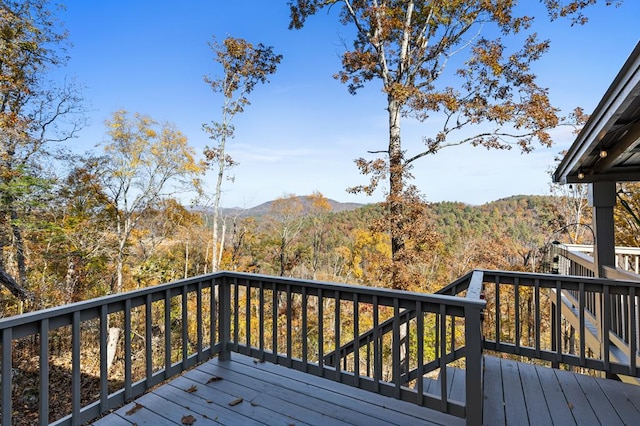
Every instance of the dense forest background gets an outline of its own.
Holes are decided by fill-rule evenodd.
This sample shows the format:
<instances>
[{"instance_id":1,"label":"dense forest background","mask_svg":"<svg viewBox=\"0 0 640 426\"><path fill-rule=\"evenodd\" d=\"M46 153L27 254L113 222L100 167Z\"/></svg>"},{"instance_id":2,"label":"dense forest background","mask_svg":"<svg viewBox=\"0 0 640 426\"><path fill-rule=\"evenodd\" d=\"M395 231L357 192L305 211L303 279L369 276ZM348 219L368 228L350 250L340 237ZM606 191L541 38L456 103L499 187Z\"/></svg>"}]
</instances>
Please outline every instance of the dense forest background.
<instances>
[{"instance_id":1,"label":"dense forest background","mask_svg":"<svg viewBox=\"0 0 640 426\"><path fill-rule=\"evenodd\" d=\"M307 196L290 195L251 209L227 209L222 212L224 237L219 269L385 287L388 283L384 268L390 260L390 242L388 234L376 230L384 217L382 204L361 205L336 203L317 193ZM566 195L516 196L477 206L451 202L429 203L422 217L416 219L431 231L432 239L420 263L410 265L424 279L410 290L430 292L435 291L474 268L532 271L545 271L545 252L552 241L591 243L592 236L585 225L590 222L586 199ZM49 307L109 294L117 277L116 262L119 250L114 210L103 195L100 187L86 175L78 171L61 182L38 204L30 205L22 223L27 263L27 279L24 286L31 296L24 301L3 289L1 299L2 316L6 316L23 311ZM126 245L122 290L126 291L211 272L211 214L207 208L187 208L174 199L164 199L140 215L134 214L137 225ZM619 211L621 219L629 216L623 211ZM8 267L7 273L17 272ZM635 230L625 232L633 235Z\"/></svg>"}]
</instances>

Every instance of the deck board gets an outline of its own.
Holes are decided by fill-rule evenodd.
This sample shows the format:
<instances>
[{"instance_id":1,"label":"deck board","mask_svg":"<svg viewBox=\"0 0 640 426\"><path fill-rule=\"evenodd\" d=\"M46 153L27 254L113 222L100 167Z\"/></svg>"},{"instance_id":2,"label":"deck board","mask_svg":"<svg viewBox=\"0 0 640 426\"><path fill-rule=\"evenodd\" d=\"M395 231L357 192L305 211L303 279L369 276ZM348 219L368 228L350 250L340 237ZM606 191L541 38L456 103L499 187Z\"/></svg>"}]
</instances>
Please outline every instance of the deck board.
<instances>
[{"instance_id":1,"label":"deck board","mask_svg":"<svg viewBox=\"0 0 640 426\"><path fill-rule=\"evenodd\" d=\"M547 408L555 425L576 425L574 417L558 380L553 369L540 366L536 366L536 371L540 381L543 394L546 402Z\"/></svg>"},{"instance_id":2,"label":"deck board","mask_svg":"<svg viewBox=\"0 0 640 426\"><path fill-rule=\"evenodd\" d=\"M623 423L616 411L605 394L597 383L597 379L593 377L582 375L574 375L591 406L600 423L612 426L623 426Z\"/></svg>"},{"instance_id":3,"label":"deck board","mask_svg":"<svg viewBox=\"0 0 640 426\"><path fill-rule=\"evenodd\" d=\"M528 419L530 424L541 425L553 425L553 423L547 405L542 388L535 366L530 364L518 363L518 372L522 383L523 395L525 400Z\"/></svg>"},{"instance_id":4,"label":"deck board","mask_svg":"<svg viewBox=\"0 0 640 426\"><path fill-rule=\"evenodd\" d=\"M597 382L601 389L615 409L617 413L625 425L631 425L636 424L640 418L640 387L629 384L619 384L615 382L607 380L601 380ZM622 395L618 392L622 390ZM635 399L636 405L633 404Z\"/></svg>"},{"instance_id":5,"label":"deck board","mask_svg":"<svg viewBox=\"0 0 640 426\"><path fill-rule=\"evenodd\" d=\"M526 364L485 355L483 421L484 425L543 425L550 424L563 426L568 425L633 425L640 424L640 386L599 378L590 377L537 365Z\"/></svg>"},{"instance_id":6,"label":"deck board","mask_svg":"<svg viewBox=\"0 0 640 426\"><path fill-rule=\"evenodd\" d=\"M496 357L484 357L484 396L483 411L485 419L492 418L492 424L501 425L505 425L505 411L504 398L502 392L502 374L500 366L500 359Z\"/></svg>"},{"instance_id":7,"label":"deck board","mask_svg":"<svg viewBox=\"0 0 640 426\"><path fill-rule=\"evenodd\" d=\"M528 425L529 422L526 410L526 405L523 392L522 385L519 375L517 363L514 361L503 359L500 362L502 373L502 381L505 410L505 420L506 424L519 425ZM485 389L485 392L489 391Z\"/></svg>"}]
</instances>

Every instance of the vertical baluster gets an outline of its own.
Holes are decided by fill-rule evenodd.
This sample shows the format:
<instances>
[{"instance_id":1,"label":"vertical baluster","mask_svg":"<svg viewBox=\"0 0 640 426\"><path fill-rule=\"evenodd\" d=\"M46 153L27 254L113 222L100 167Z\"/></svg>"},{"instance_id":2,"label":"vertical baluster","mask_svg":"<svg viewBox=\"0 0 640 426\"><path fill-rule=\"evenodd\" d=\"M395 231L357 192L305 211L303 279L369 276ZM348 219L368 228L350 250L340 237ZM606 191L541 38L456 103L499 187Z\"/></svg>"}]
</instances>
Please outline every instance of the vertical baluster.
<instances>
[{"instance_id":1,"label":"vertical baluster","mask_svg":"<svg viewBox=\"0 0 640 426\"><path fill-rule=\"evenodd\" d=\"M274 358L273 362L277 363L278 351L278 314L279 302L277 286L276 282L272 282L272 347Z\"/></svg>"},{"instance_id":2,"label":"vertical baluster","mask_svg":"<svg viewBox=\"0 0 640 426\"><path fill-rule=\"evenodd\" d=\"M306 374L308 371L308 312L307 287L303 286L301 290L301 299L302 319L302 354L303 370Z\"/></svg>"},{"instance_id":3,"label":"vertical baluster","mask_svg":"<svg viewBox=\"0 0 640 426\"><path fill-rule=\"evenodd\" d=\"M189 344L188 329L188 297L187 290L186 286L182 286L181 297L181 334L182 370L186 370L187 368L188 348Z\"/></svg>"},{"instance_id":4,"label":"vertical baluster","mask_svg":"<svg viewBox=\"0 0 640 426\"><path fill-rule=\"evenodd\" d=\"M360 386L360 347L359 316L359 300L358 293L354 293L353 296L353 324L354 348L353 352L354 362L354 368L355 386L358 387Z\"/></svg>"},{"instance_id":5,"label":"vertical baluster","mask_svg":"<svg viewBox=\"0 0 640 426\"><path fill-rule=\"evenodd\" d=\"M556 325L555 323L556 331L556 362L562 362L562 350L563 352L562 338L561 319L562 315L561 284L561 280L556 280Z\"/></svg>"},{"instance_id":6,"label":"vertical baluster","mask_svg":"<svg viewBox=\"0 0 640 426\"><path fill-rule=\"evenodd\" d=\"M212 351L211 355L213 355L213 350L215 346L220 340L219 335L218 324L217 305L216 303L218 299L219 289L219 285L215 279L211 279L210 284L210 305L209 309L210 313L210 347Z\"/></svg>"},{"instance_id":7,"label":"vertical baluster","mask_svg":"<svg viewBox=\"0 0 640 426\"><path fill-rule=\"evenodd\" d=\"M12 404L12 342L12 328L5 328L2 333L2 360L1 371L2 379L1 383L2 389L2 420L0 424L9 425L11 424L12 413L13 409Z\"/></svg>"},{"instance_id":8,"label":"vertical baluster","mask_svg":"<svg viewBox=\"0 0 640 426\"><path fill-rule=\"evenodd\" d=\"M521 341L520 343L521 335L520 307L520 293L519 278L515 276L514 283L514 298L515 328L515 352L518 356L520 353Z\"/></svg>"},{"instance_id":9,"label":"vertical baluster","mask_svg":"<svg viewBox=\"0 0 640 426\"><path fill-rule=\"evenodd\" d=\"M629 285L628 290L628 296L629 304L628 302L629 331L630 359L629 372L631 376L635 377L637 374L636 355L637 357L637 321L636 312L637 306L635 302L636 297L635 294L635 287Z\"/></svg>"},{"instance_id":10,"label":"vertical baluster","mask_svg":"<svg viewBox=\"0 0 640 426\"><path fill-rule=\"evenodd\" d=\"M540 359L541 353L541 317L540 306L541 302L540 295L540 282L538 278L536 278L534 284L534 295L535 317L535 352L536 358Z\"/></svg>"},{"instance_id":11,"label":"vertical baluster","mask_svg":"<svg viewBox=\"0 0 640 426\"><path fill-rule=\"evenodd\" d=\"M108 304L102 304L100 311L100 328L99 332L100 334L99 340L100 350L100 408L101 412L105 412L108 408L108 384L107 355L107 336L108 332L107 328L108 324Z\"/></svg>"},{"instance_id":12,"label":"vertical baluster","mask_svg":"<svg viewBox=\"0 0 640 426\"><path fill-rule=\"evenodd\" d=\"M501 340L501 319L500 296L500 281L499 276L496 275L495 280L495 298L494 302L495 310L495 333L496 347L496 351L500 352L501 350L500 344Z\"/></svg>"},{"instance_id":13,"label":"vertical baluster","mask_svg":"<svg viewBox=\"0 0 640 426\"><path fill-rule=\"evenodd\" d=\"M164 379L170 379L171 361L171 305L170 290L166 289L164 297L164 315L165 337L165 364Z\"/></svg>"},{"instance_id":14,"label":"vertical baluster","mask_svg":"<svg viewBox=\"0 0 640 426\"><path fill-rule=\"evenodd\" d=\"M375 294L373 297L373 354L374 388L374 392L379 393L380 391L380 383L382 376L382 364L380 346L381 337L379 333L379 312L378 299Z\"/></svg>"},{"instance_id":15,"label":"vertical baluster","mask_svg":"<svg viewBox=\"0 0 640 426\"><path fill-rule=\"evenodd\" d=\"M131 346L131 299L127 298L125 301L124 316L124 353L125 357L124 362L124 382L125 400L127 400L131 397L132 375L131 357L132 353Z\"/></svg>"},{"instance_id":16,"label":"vertical baluster","mask_svg":"<svg viewBox=\"0 0 640 426\"><path fill-rule=\"evenodd\" d=\"M323 309L324 311L323 300L323 291L320 287L318 290L318 298L317 302L318 310L318 319L317 317L318 325L318 364L319 368L318 371L318 375L324 376L324 324L323 322L324 318Z\"/></svg>"},{"instance_id":17,"label":"vertical baluster","mask_svg":"<svg viewBox=\"0 0 640 426\"><path fill-rule=\"evenodd\" d=\"M252 288L251 283L248 279L245 293L246 298L245 303L245 328L247 351L247 355L250 355L252 346L251 339L251 315L252 317L251 308L251 296Z\"/></svg>"},{"instance_id":18,"label":"vertical baluster","mask_svg":"<svg viewBox=\"0 0 640 426\"><path fill-rule=\"evenodd\" d=\"M405 326L406 334L404 337L404 347L405 345L404 354L405 354L404 361L404 368L403 370L407 375L410 370L410 336L411 338L410 328L411 314L410 310L406 310L406 321ZM405 379L401 382L405 385L408 381L408 374Z\"/></svg>"},{"instance_id":19,"label":"vertical baluster","mask_svg":"<svg viewBox=\"0 0 640 426\"><path fill-rule=\"evenodd\" d=\"M233 279L233 304L234 308L233 313L233 340L234 350L238 352L239 336L239 315L240 317L239 308L239 285L238 280L235 276Z\"/></svg>"},{"instance_id":20,"label":"vertical baluster","mask_svg":"<svg viewBox=\"0 0 640 426\"><path fill-rule=\"evenodd\" d=\"M39 333L40 337L39 358L40 363L39 380L39 421L42 426L49 424L48 418L49 414L49 320L46 318L40 321Z\"/></svg>"},{"instance_id":21,"label":"vertical baluster","mask_svg":"<svg viewBox=\"0 0 640 426\"><path fill-rule=\"evenodd\" d=\"M617 296L621 302L620 317L620 329L623 334L623 340L627 343L629 343L629 325L628 318L629 304L629 300L627 296L622 294Z\"/></svg>"},{"instance_id":22,"label":"vertical baluster","mask_svg":"<svg viewBox=\"0 0 640 426\"><path fill-rule=\"evenodd\" d=\"M264 285L263 281L259 281L259 336L259 342L260 360L263 361L265 360L264 348L265 340L265 312L264 307L265 303L264 290Z\"/></svg>"},{"instance_id":23,"label":"vertical baluster","mask_svg":"<svg viewBox=\"0 0 640 426\"><path fill-rule=\"evenodd\" d=\"M151 380L153 372L152 340L153 339L152 322L152 294L150 293L146 295L145 306L145 364L146 386L148 389L151 385Z\"/></svg>"},{"instance_id":24,"label":"vertical baluster","mask_svg":"<svg viewBox=\"0 0 640 426\"><path fill-rule=\"evenodd\" d=\"M340 328L341 324L340 317L340 294L337 289L334 293L334 298L335 302L334 309L334 356L335 378L336 381L341 382L342 377L341 374L341 360L342 355L340 349Z\"/></svg>"},{"instance_id":25,"label":"vertical baluster","mask_svg":"<svg viewBox=\"0 0 640 426\"><path fill-rule=\"evenodd\" d=\"M400 378L401 372L400 346L401 348L400 317L399 300L396 298L393 299L393 325L392 348L392 374L394 385L394 397L398 400L400 397L400 390L401 382Z\"/></svg>"},{"instance_id":26,"label":"vertical baluster","mask_svg":"<svg viewBox=\"0 0 640 426\"><path fill-rule=\"evenodd\" d=\"M579 341L580 349L580 366L585 366L585 357L586 347L585 336L586 332L585 317L585 300L586 296L585 294L584 283L580 281L579 286L579 323L580 337Z\"/></svg>"},{"instance_id":27,"label":"vertical baluster","mask_svg":"<svg viewBox=\"0 0 640 426\"><path fill-rule=\"evenodd\" d=\"M602 334L603 360L603 367L605 372L609 372L610 364L610 341L611 319L611 300L610 289L608 284L604 284L603 307L603 316L604 322L602 325L603 330Z\"/></svg>"},{"instance_id":28,"label":"vertical baluster","mask_svg":"<svg viewBox=\"0 0 640 426\"><path fill-rule=\"evenodd\" d=\"M436 315L434 327L435 333L435 340L434 344L435 348L435 359L439 359L440 358L442 354L440 352L440 332L439 334L440 326L440 316Z\"/></svg>"},{"instance_id":29,"label":"vertical baluster","mask_svg":"<svg viewBox=\"0 0 640 426\"><path fill-rule=\"evenodd\" d=\"M455 333L456 317L451 315L449 325L450 323L450 337L451 335L450 344L450 354L454 354L456 349L455 345L456 341L455 337Z\"/></svg>"},{"instance_id":30,"label":"vertical baluster","mask_svg":"<svg viewBox=\"0 0 640 426\"><path fill-rule=\"evenodd\" d=\"M218 318L219 336L221 349L219 355L219 359L223 361L230 359L230 342L229 342L231 335L231 287L226 277L223 277L221 281L218 282L218 292L219 296L218 309Z\"/></svg>"},{"instance_id":31,"label":"vertical baluster","mask_svg":"<svg viewBox=\"0 0 640 426\"><path fill-rule=\"evenodd\" d=\"M197 285L196 296L196 304L197 306L196 311L197 333L197 356L198 362L204 360L203 347L203 321L202 290L202 283L200 280Z\"/></svg>"},{"instance_id":32,"label":"vertical baluster","mask_svg":"<svg viewBox=\"0 0 640 426\"><path fill-rule=\"evenodd\" d=\"M417 404L423 406L424 381L424 368L423 370L424 362L424 315L422 309L422 301L416 301L416 308L417 320L416 324L417 342Z\"/></svg>"},{"instance_id":33,"label":"vertical baluster","mask_svg":"<svg viewBox=\"0 0 640 426\"><path fill-rule=\"evenodd\" d=\"M441 392L441 412L447 412L448 402L448 397L447 393L448 387L448 383L446 359L447 356L446 351L446 330L447 332L446 323L446 306L443 304L440 305L440 332L441 336L440 340L441 348L441 356L439 360Z\"/></svg>"},{"instance_id":34,"label":"vertical baluster","mask_svg":"<svg viewBox=\"0 0 640 426\"><path fill-rule=\"evenodd\" d=\"M287 283L286 288L286 301L287 305L286 314L286 346L287 364L288 368L292 366L292 321L293 309L292 305L293 301L292 298L291 285Z\"/></svg>"},{"instance_id":35,"label":"vertical baluster","mask_svg":"<svg viewBox=\"0 0 640 426\"><path fill-rule=\"evenodd\" d=\"M80 337L80 311L74 311L72 317L72 415L74 419L79 419L81 404L81 374L80 351L81 346Z\"/></svg>"}]
</instances>

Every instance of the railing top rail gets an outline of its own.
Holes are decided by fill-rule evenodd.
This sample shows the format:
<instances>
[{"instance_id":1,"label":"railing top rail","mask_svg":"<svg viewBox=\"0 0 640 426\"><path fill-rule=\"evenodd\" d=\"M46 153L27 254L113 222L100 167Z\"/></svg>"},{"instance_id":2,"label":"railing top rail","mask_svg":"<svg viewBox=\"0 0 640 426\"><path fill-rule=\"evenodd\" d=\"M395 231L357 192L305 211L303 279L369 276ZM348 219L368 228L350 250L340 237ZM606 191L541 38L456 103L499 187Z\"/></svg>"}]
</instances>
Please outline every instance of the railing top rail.
<instances>
[{"instance_id":1,"label":"railing top rail","mask_svg":"<svg viewBox=\"0 0 640 426\"><path fill-rule=\"evenodd\" d=\"M583 252L578 251L574 251L569 247L563 247L561 250L566 258L584 267L593 272L595 271L595 263L594 258L590 255Z\"/></svg>"},{"instance_id":2,"label":"railing top rail","mask_svg":"<svg viewBox=\"0 0 640 426\"><path fill-rule=\"evenodd\" d=\"M104 305L116 304L131 299L144 297L150 294L152 295L188 285L193 285L199 282L208 282L220 277L220 274L214 274L204 275L180 280L168 283L125 292L121 293L103 296L91 299L34 311L23 314L0 319L0 330L25 324L44 319L68 315L78 311L83 311L98 308Z\"/></svg>"},{"instance_id":3,"label":"railing top rail","mask_svg":"<svg viewBox=\"0 0 640 426\"><path fill-rule=\"evenodd\" d=\"M640 281L640 275L636 274L632 272L623 270L618 268L609 267L608 265L603 267L605 275L608 279L623 280L627 280Z\"/></svg>"},{"instance_id":4,"label":"railing top rail","mask_svg":"<svg viewBox=\"0 0 640 426\"><path fill-rule=\"evenodd\" d=\"M567 244L563 243L562 245L566 247L568 250L573 251L592 253L593 251L593 245L583 244ZM640 247L615 246L614 249L616 254L640 255Z\"/></svg>"},{"instance_id":5,"label":"railing top rail","mask_svg":"<svg viewBox=\"0 0 640 426\"><path fill-rule=\"evenodd\" d=\"M266 282L331 291L349 292L363 295L403 299L407 301L416 301L460 307L476 305L480 308L484 306L485 301L475 300L467 300L454 296L435 294L429 294L381 288L309 280L244 273L224 271L194 277L160 285L97 298L31 312L6 318L0 319L0 330L32 323L45 319L69 315L75 312L96 309L104 305L111 305L121 303L127 300L142 298L160 293L187 285L195 285L199 282L211 282L225 278L244 279L254 282Z\"/></svg>"},{"instance_id":6,"label":"railing top rail","mask_svg":"<svg viewBox=\"0 0 640 426\"><path fill-rule=\"evenodd\" d=\"M484 272L481 270L473 270L467 291L466 298L473 300L481 300L482 296L482 290L484 278Z\"/></svg>"},{"instance_id":7,"label":"railing top rail","mask_svg":"<svg viewBox=\"0 0 640 426\"><path fill-rule=\"evenodd\" d=\"M552 283L559 281L579 284L580 283L600 285L613 286L619 285L619 286L640 288L640 282L633 280L612 279L608 278L588 277L572 275L544 274L540 273L522 272L495 270L481 270L484 275L484 282L488 281L497 276L504 278L518 278L521 284L526 285L528 281L532 281L537 280L542 284L549 282Z\"/></svg>"},{"instance_id":8,"label":"railing top rail","mask_svg":"<svg viewBox=\"0 0 640 426\"><path fill-rule=\"evenodd\" d=\"M476 305L483 308L485 301L467 300L454 296L439 294L431 294L376 287L309 280L303 280L285 277L275 277L264 275L224 271L217 273L226 277L285 284L301 287L313 288L331 291L350 292L362 295L395 298L399 298L408 301L418 301L455 306L465 306Z\"/></svg>"}]
</instances>

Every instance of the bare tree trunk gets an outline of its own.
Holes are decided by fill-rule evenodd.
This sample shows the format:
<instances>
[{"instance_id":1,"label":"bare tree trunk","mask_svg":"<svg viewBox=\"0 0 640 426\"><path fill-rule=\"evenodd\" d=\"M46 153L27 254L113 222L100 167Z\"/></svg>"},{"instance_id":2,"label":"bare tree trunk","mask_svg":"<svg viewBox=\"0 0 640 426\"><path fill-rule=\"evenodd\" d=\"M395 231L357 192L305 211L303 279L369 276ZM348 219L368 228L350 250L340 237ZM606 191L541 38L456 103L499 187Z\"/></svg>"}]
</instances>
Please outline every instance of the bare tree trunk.
<instances>
[{"instance_id":1,"label":"bare tree trunk","mask_svg":"<svg viewBox=\"0 0 640 426\"><path fill-rule=\"evenodd\" d=\"M34 295L25 289L20 285L7 273L4 270L0 269L0 283L6 287L12 294L21 300L32 300Z\"/></svg>"},{"instance_id":2,"label":"bare tree trunk","mask_svg":"<svg viewBox=\"0 0 640 426\"><path fill-rule=\"evenodd\" d=\"M222 232L220 238L220 243L218 251L218 257L216 265L218 269L220 266L222 257L224 249L225 240L226 232L226 220L223 220L222 225Z\"/></svg>"},{"instance_id":3,"label":"bare tree trunk","mask_svg":"<svg viewBox=\"0 0 640 426\"><path fill-rule=\"evenodd\" d=\"M405 238L403 234L403 188L404 184L403 179L403 154L401 148L400 121L400 104L389 95L388 101L389 123L389 146L388 150L389 160L389 202L391 246L392 252L392 288L401 290L404 286L398 272L402 265L399 265L401 253L405 245Z\"/></svg>"},{"instance_id":4,"label":"bare tree trunk","mask_svg":"<svg viewBox=\"0 0 640 426\"><path fill-rule=\"evenodd\" d=\"M108 328L107 345L107 372L113 364L115 358L117 347L118 341L121 333L121 329L116 327Z\"/></svg>"},{"instance_id":5,"label":"bare tree trunk","mask_svg":"<svg viewBox=\"0 0 640 426\"><path fill-rule=\"evenodd\" d=\"M26 264L24 250L24 241L21 230L17 223L18 221L18 215L16 210L12 207L11 208L10 215L11 217L14 245L16 252L16 261L18 272L18 282L23 286L26 284L27 280Z\"/></svg>"},{"instance_id":6,"label":"bare tree trunk","mask_svg":"<svg viewBox=\"0 0 640 426\"><path fill-rule=\"evenodd\" d=\"M188 278L188 273L189 253L189 240L187 240L185 244L185 256L184 273L184 277L185 279Z\"/></svg>"}]
</instances>

